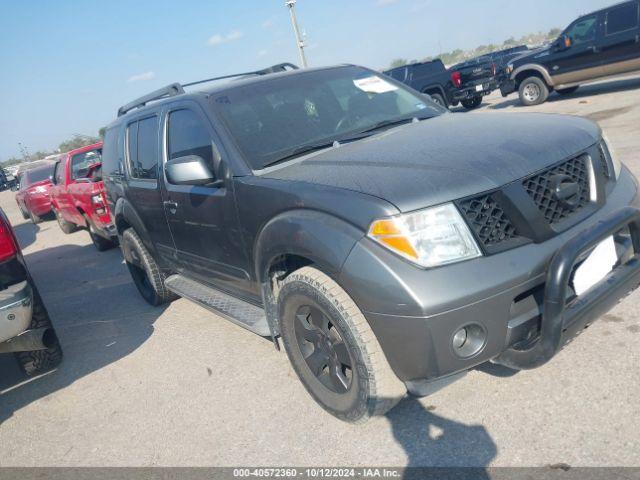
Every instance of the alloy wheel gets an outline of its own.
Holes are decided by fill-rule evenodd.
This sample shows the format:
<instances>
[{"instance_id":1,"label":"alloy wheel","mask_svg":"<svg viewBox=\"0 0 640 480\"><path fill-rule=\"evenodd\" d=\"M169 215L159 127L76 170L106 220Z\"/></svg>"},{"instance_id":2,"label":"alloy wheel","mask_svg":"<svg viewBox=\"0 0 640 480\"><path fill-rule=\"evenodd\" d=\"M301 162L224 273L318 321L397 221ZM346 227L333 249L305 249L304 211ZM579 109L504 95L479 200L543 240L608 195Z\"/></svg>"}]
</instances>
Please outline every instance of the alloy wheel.
<instances>
[{"instance_id":1,"label":"alloy wheel","mask_svg":"<svg viewBox=\"0 0 640 480\"><path fill-rule=\"evenodd\" d=\"M353 379L353 367L354 363L344 340L337 328L330 321L328 316L317 306L303 305L296 311L294 326L298 346L307 365L317 380L332 392L341 394L346 392L350 389Z\"/></svg>"}]
</instances>

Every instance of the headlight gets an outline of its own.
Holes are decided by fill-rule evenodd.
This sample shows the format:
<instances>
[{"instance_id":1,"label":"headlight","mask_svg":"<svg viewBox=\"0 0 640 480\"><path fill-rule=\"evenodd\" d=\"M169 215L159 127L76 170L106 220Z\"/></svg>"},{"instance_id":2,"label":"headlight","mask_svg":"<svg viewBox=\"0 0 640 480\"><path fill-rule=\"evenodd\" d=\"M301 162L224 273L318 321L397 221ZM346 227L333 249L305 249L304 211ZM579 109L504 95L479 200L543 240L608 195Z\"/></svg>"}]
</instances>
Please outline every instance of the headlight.
<instances>
[{"instance_id":1,"label":"headlight","mask_svg":"<svg viewBox=\"0 0 640 480\"><path fill-rule=\"evenodd\" d=\"M508 64L506 68L506 72L507 74L511 74L512 73L514 69L513 64Z\"/></svg>"},{"instance_id":2,"label":"headlight","mask_svg":"<svg viewBox=\"0 0 640 480\"><path fill-rule=\"evenodd\" d=\"M481 256L481 253L468 227L454 205L450 203L406 214L399 215L385 219L374 221L369 229L368 236L390 250L423 267L433 267L448 264Z\"/></svg>"},{"instance_id":3,"label":"headlight","mask_svg":"<svg viewBox=\"0 0 640 480\"><path fill-rule=\"evenodd\" d=\"M603 134L601 144L605 156L609 158L614 169L614 174L616 181L619 177L622 169L622 165L614 149L610 146L611 144L609 140L605 134Z\"/></svg>"}]
</instances>

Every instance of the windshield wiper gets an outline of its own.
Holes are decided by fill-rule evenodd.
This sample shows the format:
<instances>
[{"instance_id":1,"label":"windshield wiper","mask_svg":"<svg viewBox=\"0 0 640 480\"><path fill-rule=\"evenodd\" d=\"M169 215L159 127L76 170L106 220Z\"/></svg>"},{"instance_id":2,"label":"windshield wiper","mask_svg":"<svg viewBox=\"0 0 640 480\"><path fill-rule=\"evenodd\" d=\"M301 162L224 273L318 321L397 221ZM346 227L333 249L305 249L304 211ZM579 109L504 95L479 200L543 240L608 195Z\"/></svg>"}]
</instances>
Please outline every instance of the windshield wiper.
<instances>
[{"instance_id":1,"label":"windshield wiper","mask_svg":"<svg viewBox=\"0 0 640 480\"><path fill-rule=\"evenodd\" d=\"M308 153L336 146L338 142L333 140L332 141L328 141L305 145L295 148L286 155L264 165L263 164L263 168L268 167L273 165L302 155Z\"/></svg>"},{"instance_id":2,"label":"windshield wiper","mask_svg":"<svg viewBox=\"0 0 640 480\"><path fill-rule=\"evenodd\" d=\"M400 125L408 123L417 122L426 119L432 118L432 116L413 116L409 117L405 117L397 119L391 120L384 120L359 133L367 133L375 131L384 128Z\"/></svg>"}]
</instances>

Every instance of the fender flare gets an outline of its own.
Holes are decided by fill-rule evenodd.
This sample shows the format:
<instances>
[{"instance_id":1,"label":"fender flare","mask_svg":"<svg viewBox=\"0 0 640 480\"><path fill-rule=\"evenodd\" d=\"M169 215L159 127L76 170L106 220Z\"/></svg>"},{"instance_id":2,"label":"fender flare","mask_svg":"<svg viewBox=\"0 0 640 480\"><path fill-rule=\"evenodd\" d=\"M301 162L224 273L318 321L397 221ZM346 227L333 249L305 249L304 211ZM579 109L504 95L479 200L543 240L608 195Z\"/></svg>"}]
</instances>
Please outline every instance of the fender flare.
<instances>
[{"instance_id":1,"label":"fender flare","mask_svg":"<svg viewBox=\"0 0 640 480\"><path fill-rule=\"evenodd\" d=\"M547 84L552 87L555 85L547 69L539 64L531 63L529 64L525 64L515 69L511 74L511 80L515 80L518 75L523 72L530 70L540 73Z\"/></svg>"},{"instance_id":2,"label":"fender flare","mask_svg":"<svg viewBox=\"0 0 640 480\"><path fill-rule=\"evenodd\" d=\"M276 216L264 225L257 237L254 246L255 272L257 280L260 284L266 315L273 338L280 334L277 315L276 300L273 293L269 276L269 269L278 258L284 255L295 255L308 259L330 276L336 279L348 256L355 245L365 234L361 230L349 223L334 216L315 210L297 209L284 212Z\"/></svg>"},{"instance_id":3,"label":"fender flare","mask_svg":"<svg viewBox=\"0 0 640 480\"><path fill-rule=\"evenodd\" d=\"M113 214L119 240L122 241L122 234L124 230L123 225L127 225L134 229L147 249L155 255L157 252L143 221L135 209L128 201L121 197L116 202ZM124 253L126 249L123 248Z\"/></svg>"}]
</instances>

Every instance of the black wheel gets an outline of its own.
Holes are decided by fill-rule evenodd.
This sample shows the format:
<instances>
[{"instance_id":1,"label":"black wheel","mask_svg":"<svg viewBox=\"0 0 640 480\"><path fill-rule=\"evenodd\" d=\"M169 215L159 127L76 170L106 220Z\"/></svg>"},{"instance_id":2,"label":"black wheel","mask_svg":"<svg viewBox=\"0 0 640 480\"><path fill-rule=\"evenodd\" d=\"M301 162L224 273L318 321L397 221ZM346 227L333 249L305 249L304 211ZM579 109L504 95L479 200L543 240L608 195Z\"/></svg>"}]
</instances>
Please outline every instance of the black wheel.
<instances>
[{"instance_id":1,"label":"black wheel","mask_svg":"<svg viewBox=\"0 0 640 480\"><path fill-rule=\"evenodd\" d=\"M98 251L105 251L115 247L116 243L110 240L105 238L98 233L97 232L95 227L88 216L84 215L85 220L90 237L94 245Z\"/></svg>"},{"instance_id":2,"label":"black wheel","mask_svg":"<svg viewBox=\"0 0 640 480\"><path fill-rule=\"evenodd\" d=\"M443 96L437 93L432 93L434 94L429 94L432 100L437 104L445 108L447 108L447 104Z\"/></svg>"},{"instance_id":3,"label":"black wheel","mask_svg":"<svg viewBox=\"0 0 640 480\"><path fill-rule=\"evenodd\" d=\"M61 229L65 234L69 234L74 232L79 228L74 224L65 220L62 216L57 210L58 209L53 208L53 211L56 218L57 222Z\"/></svg>"},{"instance_id":4,"label":"black wheel","mask_svg":"<svg viewBox=\"0 0 640 480\"><path fill-rule=\"evenodd\" d=\"M282 283L278 296L278 309L283 341L288 356L296 373L311 396L327 411L343 421L362 422L375 415L382 415L394 406L406 393L406 387L393 373L370 326L359 309L343 289L327 275L311 267L305 267L290 274Z\"/></svg>"},{"instance_id":5,"label":"black wheel","mask_svg":"<svg viewBox=\"0 0 640 480\"><path fill-rule=\"evenodd\" d=\"M462 106L468 110L471 110L476 108L480 106L482 102L482 96L476 96L478 97L473 97L469 99L465 99L461 101Z\"/></svg>"},{"instance_id":6,"label":"black wheel","mask_svg":"<svg viewBox=\"0 0 640 480\"><path fill-rule=\"evenodd\" d=\"M140 293L147 302L152 305L157 306L168 302L174 300L178 297L167 289L164 284L165 276L151 255L147 250L136 232L131 228L124 231L122 238L122 244L123 250L127 251L132 261L127 260L126 263L135 284Z\"/></svg>"},{"instance_id":7,"label":"black wheel","mask_svg":"<svg viewBox=\"0 0 640 480\"><path fill-rule=\"evenodd\" d=\"M549 89L546 83L541 78L534 76L527 78L519 84L519 97L522 104L526 106L531 106L541 104L547 100L549 93Z\"/></svg>"},{"instance_id":8,"label":"black wheel","mask_svg":"<svg viewBox=\"0 0 640 480\"><path fill-rule=\"evenodd\" d=\"M63 357L62 350L46 310L38 293L34 290L32 320L29 329L47 328L43 343L49 347L43 350L23 352L18 352L14 354L17 361L26 375L31 376L42 374L58 366Z\"/></svg>"},{"instance_id":9,"label":"black wheel","mask_svg":"<svg viewBox=\"0 0 640 480\"><path fill-rule=\"evenodd\" d=\"M561 89L557 89L555 90L558 94L562 95L566 95L571 94L578 90L579 86L575 86L573 87Z\"/></svg>"},{"instance_id":10,"label":"black wheel","mask_svg":"<svg viewBox=\"0 0 640 480\"><path fill-rule=\"evenodd\" d=\"M42 218L31 211L29 211L29 215L30 219L33 224L37 224L41 222L42 220Z\"/></svg>"}]
</instances>

